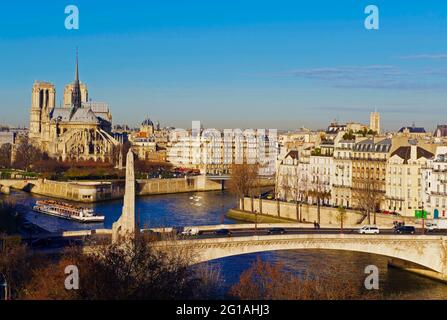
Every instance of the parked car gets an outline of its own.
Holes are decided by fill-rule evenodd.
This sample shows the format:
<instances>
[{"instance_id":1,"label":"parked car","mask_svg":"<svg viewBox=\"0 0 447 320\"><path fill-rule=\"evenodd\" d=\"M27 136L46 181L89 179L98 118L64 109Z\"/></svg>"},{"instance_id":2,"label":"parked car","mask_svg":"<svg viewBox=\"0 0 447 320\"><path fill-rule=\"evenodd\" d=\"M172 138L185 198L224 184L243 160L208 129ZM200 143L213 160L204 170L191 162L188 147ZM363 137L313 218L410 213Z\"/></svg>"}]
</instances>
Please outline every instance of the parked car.
<instances>
[{"instance_id":1,"label":"parked car","mask_svg":"<svg viewBox=\"0 0 447 320\"><path fill-rule=\"evenodd\" d=\"M378 234L380 233L380 229L376 226L364 226L358 230L358 233L361 234Z\"/></svg>"},{"instance_id":2,"label":"parked car","mask_svg":"<svg viewBox=\"0 0 447 320\"><path fill-rule=\"evenodd\" d=\"M425 230L430 232L441 231L447 230L447 220L445 219L436 219L431 222L427 222L425 225Z\"/></svg>"},{"instance_id":3,"label":"parked car","mask_svg":"<svg viewBox=\"0 0 447 320\"><path fill-rule=\"evenodd\" d=\"M273 234L285 234L286 232L287 231L283 228L272 228L268 230L268 234L272 235Z\"/></svg>"},{"instance_id":4,"label":"parked car","mask_svg":"<svg viewBox=\"0 0 447 320\"><path fill-rule=\"evenodd\" d=\"M184 229L185 228L181 227L175 226L177 227L173 227L172 230L172 234L177 235L183 234L184 230Z\"/></svg>"},{"instance_id":5,"label":"parked car","mask_svg":"<svg viewBox=\"0 0 447 320\"><path fill-rule=\"evenodd\" d=\"M219 229L214 231L214 235L218 235L222 236L224 235L231 236L232 234L230 230L228 229Z\"/></svg>"},{"instance_id":6,"label":"parked car","mask_svg":"<svg viewBox=\"0 0 447 320\"><path fill-rule=\"evenodd\" d=\"M401 226L397 228L396 228L394 232L398 234L415 234L416 230L414 226Z\"/></svg>"}]
</instances>

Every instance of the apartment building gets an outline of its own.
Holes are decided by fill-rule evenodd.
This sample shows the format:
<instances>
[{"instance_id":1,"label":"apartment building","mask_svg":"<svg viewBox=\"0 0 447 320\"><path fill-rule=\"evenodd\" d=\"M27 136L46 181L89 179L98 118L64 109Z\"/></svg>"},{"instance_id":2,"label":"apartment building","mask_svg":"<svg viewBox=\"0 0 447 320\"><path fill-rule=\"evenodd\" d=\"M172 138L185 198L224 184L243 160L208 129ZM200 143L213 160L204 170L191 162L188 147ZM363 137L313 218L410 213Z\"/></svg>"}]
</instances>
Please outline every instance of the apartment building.
<instances>
[{"instance_id":1,"label":"apartment building","mask_svg":"<svg viewBox=\"0 0 447 320\"><path fill-rule=\"evenodd\" d=\"M437 149L435 157L427 161L427 165L422 168L422 190L421 195L422 201L421 205L428 213L432 218L447 218L447 147L441 147Z\"/></svg>"},{"instance_id":2,"label":"apartment building","mask_svg":"<svg viewBox=\"0 0 447 320\"><path fill-rule=\"evenodd\" d=\"M363 193L372 191L381 194L378 209L383 206L386 189L386 164L389 157L392 145L392 140L388 138L380 139L369 138L355 144L352 153L352 200L350 201L353 207L358 207Z\"/></svg>"},{"instance_id":3,"label":"apartment building","mask_svg":"<svg viewBox=\"0 0 447 320\"><path fill-rule=\"evenodd\" d=\"M352 159L351 161L352 154L355 144L355 140L341 140L336 142L333 157L333 162L331 199L331 204L338 206L343 206L347 208L351 207L352 203Z\"/></svg>"},{"instance_id":4,"label":"apartment building","mask_svg":"<svg viewBox=\"0 0 447 320\"><path fill-rule=\"evenodd\" d=\"M383 209L398 213L405 216L415 216L415 210L421 209L422 205L421 197L422 187L422 168L426 166L427 162L434 157L433 153L417 145L416 141L410 141L411 145L398 147L391 155L387 163L386 176L386 187L385 204Z\"/></svg>"}]
</instances>

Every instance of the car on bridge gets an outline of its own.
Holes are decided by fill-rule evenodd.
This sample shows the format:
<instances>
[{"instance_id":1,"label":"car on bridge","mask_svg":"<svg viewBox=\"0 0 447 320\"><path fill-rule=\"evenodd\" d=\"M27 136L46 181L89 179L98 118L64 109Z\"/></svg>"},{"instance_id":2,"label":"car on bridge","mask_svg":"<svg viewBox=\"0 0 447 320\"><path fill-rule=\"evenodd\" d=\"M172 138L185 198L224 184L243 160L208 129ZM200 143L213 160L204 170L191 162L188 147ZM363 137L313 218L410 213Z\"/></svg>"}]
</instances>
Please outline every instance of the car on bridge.
<instances>
[{"instance_id":1,"label":"car on bridge","mask_svg":"<svg viewBox=\"0 0 447 320\"><path fill-rule=\"evenodd\" d=\"M181 235L188 236L193 236L200 235L201 233L199 229L200 228L195 227L191 227L189 228L185 228L181 233Z\"/></svg>"},{"instance_id":2,"label":"car on bridge","mask_svg":"<svg viewBox=\"0 0 447 320\"><path fill-rule=\"evenodd\" d=\"M230 236L232 235L232 232L228 229L219 229L214 231L214 235L225 236L223 235Z\"/></svg>"},{"instance_id":3,"label":"car on bridge","mask_svg":"<svg viewBox=\"0 0 447 320\"><path fill-rule=\"evenodd\" d=\"M415 234L416 230L414 226L401 226L397 228L396 228L394 232L398 234Z\"/></svg>"},{"instance_id":4,"label":"car on bridge","mask_svg":"<svg viewBox=\"0 0 447 320\"><path fill-rule=\"evenodd\" d=\"M358 233L361 234L378 234L380 233L380 229L376 226L364 226L358 230Z\"/></svg>"},{"instance_id":5,"label":"car on bridge","mask_svg":"<svg viewBox=\"0 0 447 320\"><path fill-rule=\"evenodd\" d=\"M286 232L287 231L283 228L272 228L268 230L268 234L270 235L277 234L285 234Z\"/></svg>"}]
</instances>

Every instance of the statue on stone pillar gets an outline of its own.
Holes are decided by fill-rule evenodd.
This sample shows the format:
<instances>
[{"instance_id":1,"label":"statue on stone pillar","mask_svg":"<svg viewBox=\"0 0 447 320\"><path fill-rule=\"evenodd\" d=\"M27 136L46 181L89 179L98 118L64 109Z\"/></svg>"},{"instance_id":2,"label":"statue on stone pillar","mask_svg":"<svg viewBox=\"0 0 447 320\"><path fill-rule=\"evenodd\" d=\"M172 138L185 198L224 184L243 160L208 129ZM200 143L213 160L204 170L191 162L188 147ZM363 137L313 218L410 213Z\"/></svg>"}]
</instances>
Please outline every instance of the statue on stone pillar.
<instances>
[{"instance_id":1,"label":"statue on stone pillar","mask_svg":"<svg viewBox=\"0 0 447 320\"><path fill-rule=\"evenodd\" d=\"M135 217L135 184L134 161L134 156L132 150L130 149L127 155L126 170L125 193L124 198L124 202L121 216L118 221L113 224L112 229L112 243L118 242L120 238L127 237L135 237L136 233L138 230Z\"/></svg>"}]
</instances>

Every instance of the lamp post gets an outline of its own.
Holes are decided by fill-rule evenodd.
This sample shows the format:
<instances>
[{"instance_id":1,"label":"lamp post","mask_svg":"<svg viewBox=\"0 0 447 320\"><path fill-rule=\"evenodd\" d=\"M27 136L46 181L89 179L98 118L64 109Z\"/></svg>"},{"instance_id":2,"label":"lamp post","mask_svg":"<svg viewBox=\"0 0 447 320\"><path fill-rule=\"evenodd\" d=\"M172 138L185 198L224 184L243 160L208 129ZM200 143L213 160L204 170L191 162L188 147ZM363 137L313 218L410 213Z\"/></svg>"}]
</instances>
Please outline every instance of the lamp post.
<instances>
[{"instance_id":1,"label":"lamp post","mask_svg":"<svg viewBox=\"0 0 447 320\"><path fill-rule=\"evenodd\" d=\"M422 200L422 234L425 234L425 221L424 208L424 204Z\"/></svg>"}]
</instances>

